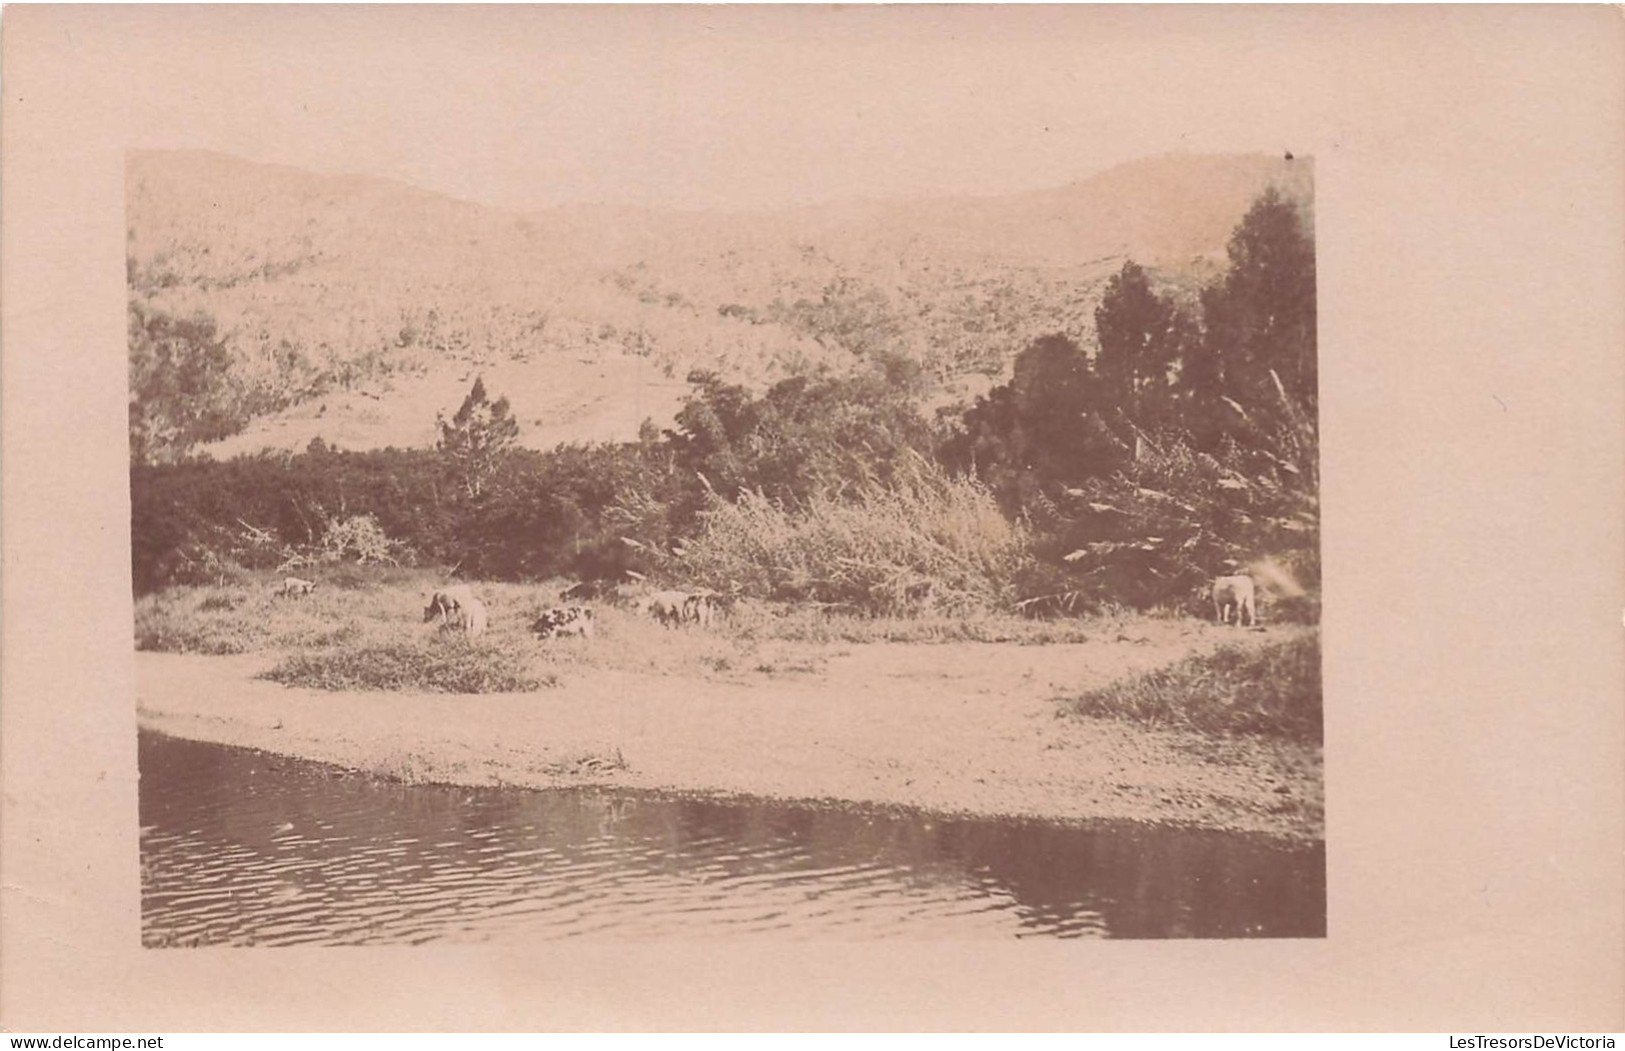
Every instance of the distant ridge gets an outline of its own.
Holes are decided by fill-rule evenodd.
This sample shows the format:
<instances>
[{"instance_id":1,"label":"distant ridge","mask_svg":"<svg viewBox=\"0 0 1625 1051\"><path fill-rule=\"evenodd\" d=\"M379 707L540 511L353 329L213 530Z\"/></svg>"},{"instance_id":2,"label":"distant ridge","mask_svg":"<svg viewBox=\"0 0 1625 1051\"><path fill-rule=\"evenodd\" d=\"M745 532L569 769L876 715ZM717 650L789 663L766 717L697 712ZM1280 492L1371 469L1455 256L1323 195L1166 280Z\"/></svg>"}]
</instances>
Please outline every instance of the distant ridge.
<instances>
[{"instance_id":1,"label":"distant ridge","mask_svg":"<svg viewBox=\"0 0 1625 1051\"><path fill-rule=\"evenodd\" d=\"M1088 345L1100 286L1129 257L1153 269L1162 285L1187 298L1222 269L1228 236L1253 200L1270 185L1312 210L1312 160L1277 156L1168 154L1125 164L1061 187L1002 196L832 202L770 212L698 212L599 204L567 205L524 214L461 200L371 175L323 174L198 151L132 151L127 158L127 211L133 299L152 311L214 317L230 349L235 376L283 408L258 415L242 433L209 448L217 457L271 448L301 448L315 436L350 449L431 444L436 410L453 410L477 372L515 404L526 445L633 438L645 417L668 425L695 367L758 386L797 373L849 370L878 353L906 356L923 366L947 401L985 388L1031 338L1059 330Z\"/></svg>"}]
</instances>

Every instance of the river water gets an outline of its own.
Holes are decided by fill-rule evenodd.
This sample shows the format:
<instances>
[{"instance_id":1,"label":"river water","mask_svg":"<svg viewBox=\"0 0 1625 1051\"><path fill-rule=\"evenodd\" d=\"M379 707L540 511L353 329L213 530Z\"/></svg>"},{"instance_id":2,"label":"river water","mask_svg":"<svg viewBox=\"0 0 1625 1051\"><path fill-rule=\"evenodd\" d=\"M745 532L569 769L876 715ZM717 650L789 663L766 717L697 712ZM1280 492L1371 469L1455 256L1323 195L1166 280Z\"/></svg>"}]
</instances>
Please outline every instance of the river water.
<instances>
[{"instance_id":1,"label":"river water","mask_svg":"<svg viewBox=\"0 0 1625 1051\"><path fill-rule=\"evenodd\" d=\"M1247 835L1114 823L1077 827L1045 822L944 818L912 812L746 801L714 801L610 790L529 790L398 784L309 762L142 733L140 803L143 942L149 946L427 943L566 938L725 938L759 935L817 939L1076 937L1317 937L1325 934L1324 849Z\"/></svg>"}]
</instances>

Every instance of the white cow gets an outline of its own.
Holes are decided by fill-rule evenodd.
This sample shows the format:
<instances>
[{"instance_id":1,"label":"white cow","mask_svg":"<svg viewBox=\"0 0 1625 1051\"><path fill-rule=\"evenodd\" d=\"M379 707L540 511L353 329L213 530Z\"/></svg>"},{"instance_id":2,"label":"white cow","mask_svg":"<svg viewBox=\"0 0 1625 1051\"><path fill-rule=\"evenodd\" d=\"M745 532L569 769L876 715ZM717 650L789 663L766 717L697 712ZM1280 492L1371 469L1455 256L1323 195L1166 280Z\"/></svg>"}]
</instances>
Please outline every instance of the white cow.
<instances>
[{"instance_id":1,"label":"white cow","mask_svg":"<svg viewBox=\"0 0 1625 1051\"><path fill-rule=\"evenodd\" d=\"M1228 624L1233 611L1237 626L1241 626L1243 613L1247 618L1248 627L1257 624L1256 603L1256 590L1254 582L1249 575L1231 575L1216 578L1211 586L1216 620L1221 624Z\"/></svg>"},{"instance_id":2,"label":"white cow","mask_svg":"<svg viewBox=\"0 0 1625 1051\"><path fill-rule=\"evenodd\" d=\"M459 606L451 621L453 627L461 630L471 637L481 635L487 626L487 614L485 606L479 599L471 597Z\"/></svg>"},{"instance_id":3,"label":"white cow","mask_svg":"<svg viewBox=\"0 0 1625 1051\"><path fill-rule=\"evenodd\" d=\"M280 595L291 597L312 594L317 586L315 582L294 577L288 577L283 580L276 593Z\"/></svg>"}]
</instances>

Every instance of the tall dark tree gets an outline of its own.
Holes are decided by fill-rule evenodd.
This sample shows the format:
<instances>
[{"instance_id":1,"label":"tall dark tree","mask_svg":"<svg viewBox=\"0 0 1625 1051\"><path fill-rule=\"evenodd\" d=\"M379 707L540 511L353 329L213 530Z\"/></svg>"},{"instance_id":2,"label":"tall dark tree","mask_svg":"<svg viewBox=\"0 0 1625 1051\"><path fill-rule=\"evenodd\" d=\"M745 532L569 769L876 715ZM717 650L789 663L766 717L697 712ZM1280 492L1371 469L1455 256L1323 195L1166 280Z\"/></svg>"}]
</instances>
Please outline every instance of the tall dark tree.
<instances>
[{"instance_id":1,"label":"tall dark tree","mask_svg":"<svg viewBox=\"0 0 1625 1051\"><path fill-rule=\"evenodd\" d=\"M1241 405L1263 407L1278 402L1270 372L1278 376L1287 394L1312 415L1318 400L1316 281L1314 246L1296 204L1271 187L1255 202L1231 237L1228 248L1230 268L1222 282L1203 295L1207 350L1220 375L1222 389Z\"/></svg>"},{"instance_id":2,"label":"tall dark tree","mask_svg":"<svg viewBox=\"0 0 1625 1051\"><path fill-rule=\"evenodd\" d=\"M689 472L703 475L708 485L729 498L750 484L750 469L761 413L761 406L744 386L724 382L717 374L705 370L696 370L687 377L693 390L675 417L676 429L667 433L677 465Z\"/></svg>"},{"instance_id":3,"label":"tall dark tree","mask_svg":"<svg viewBox=\"0 0 1625 1051\"><path fill-rule=\"evenodd\" d=\"M1023 433L1023 451L1028 464L1048 479L1072 479L1088 472L1085 457L1089 444L1088 416L1106 401L1083 350L1068 338L1058 335L1040 338L1020 354L1015 361L1011 386L1019 428Z\"/></svg>"},{"instance_id":4,"label":"tall dark tree","mask_svg":"<svg viewBox=\"0 0 1625 1051\"><path fill-rule=\"evenodd\" d=\"M1212 451L1226 432L1226 424L1236 422L1235 412L1225 403L1230 387L1225 350L1235 344L1226 296L1221 282L1203 289L1201 296L1202 331L1187 341L1181 356L1177 388L1181 424L1194 438L1199 449Z\"/></svg>"},{"instance_id":5,"label":"tall dark tree","mask_svg":"<svg viewBox=\"0 0 1625 1051\"><path fill-rule=\"evenodd\" d=\"M469 498L479 498L488 480L517 440L518 426L506 397L490 402L482 378L478 377L453 419L436 418L440 433L436 449L455 466Z\"/></svg>"},{"instance_id":6,"label":"tall dark tree","mask_svg":"<svg viewBox=\"0 0 1625 1051\"><path fill-rule=\"evenodd\" d=\"M1010 511L1031 508L1044 490L1115 470L1133 450L1111 426L1117 410L1082 349L1064 335L1041 337L1017 356L1011 383L992 390L964 414L963 431L947 442L942 454L949 464L962 469L973 466Z\"/></svg>"},{"instance_id":7,"label":"tall dark tree","mask_svg":"<svg viewBox=\"0 0 1625 1051\"><path fill-rule=\"evenodd\" d=\"M1145 270L1130 260L1108 282L1100 305L1095 312L1099 350L1094 366L1105 396L1113 400L1126 416L1143 425L1158 422L1166 415L1171 391L1172 376L1181 347L1182 323L1175 305L1152 291Z\"/></svg>"}]
</instances>

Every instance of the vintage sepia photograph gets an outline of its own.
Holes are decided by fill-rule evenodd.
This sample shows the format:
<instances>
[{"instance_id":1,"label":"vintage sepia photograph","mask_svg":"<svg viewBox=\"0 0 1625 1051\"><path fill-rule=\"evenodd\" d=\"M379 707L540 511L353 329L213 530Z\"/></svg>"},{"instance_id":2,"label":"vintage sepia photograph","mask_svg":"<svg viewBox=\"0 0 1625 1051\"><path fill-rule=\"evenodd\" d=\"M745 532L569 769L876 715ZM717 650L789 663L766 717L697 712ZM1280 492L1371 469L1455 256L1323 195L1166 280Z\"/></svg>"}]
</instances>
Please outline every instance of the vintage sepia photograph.
<instances>
[{"instance_id":1,"label":"vintage sepia photograph","mask_svg":"<svg viewBox=\"0 0 1625 1051\"><path fill-rule=\"evenodd\" d=\"M884 195L824 197L762 174L751 199L731 201L726 167L629 201L620 182L557 187L540 157L514 192L469 158L458 193L381 173L359 149L322 170L200 149L130 149L126 161L131 547L139 726L142 940L150 948L768 934L808 938L1311 938L1325 935L1314 159L1288 149L1190 150L1173 137L1111 165L1084 150L1000 179L966 170L915 186L897 165ZM690 103L703 120L740 101L723 93Z\"/></svg>"}]
</instances>

